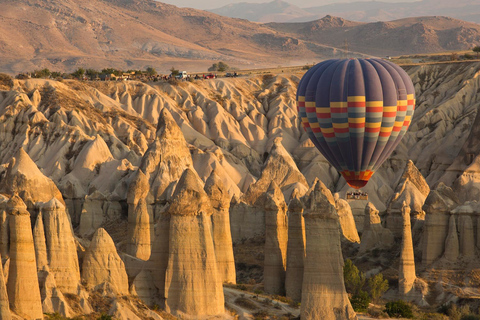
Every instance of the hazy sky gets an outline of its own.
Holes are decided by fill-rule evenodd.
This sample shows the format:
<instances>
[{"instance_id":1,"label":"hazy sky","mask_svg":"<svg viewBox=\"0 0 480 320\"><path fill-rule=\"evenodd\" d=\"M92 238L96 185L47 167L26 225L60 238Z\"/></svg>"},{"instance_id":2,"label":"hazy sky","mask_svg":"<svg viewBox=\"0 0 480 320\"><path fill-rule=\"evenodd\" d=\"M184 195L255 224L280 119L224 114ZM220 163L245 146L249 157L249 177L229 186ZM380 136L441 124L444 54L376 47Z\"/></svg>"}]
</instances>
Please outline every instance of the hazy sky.
<instances>
[{"instance_id":1,"label":"hazy sky","mask_svg":"<svg viewBox=\"0 0 480 320\"><path fill-rule=\"evenodd\" d=\"M200 9L213 9L221 7L232 3L245 2L256 3L269 2L272 0L158 0L161 2L172 4L181 7L190 7ZM343 1L327 0L285 0L285 1L300 7L308 7L319 6L332 3L352 2L357 1L369 1L367 0L347 0ZM381 0L387 2L413 2L419 0Z\"/></svg>"}]
</instances>

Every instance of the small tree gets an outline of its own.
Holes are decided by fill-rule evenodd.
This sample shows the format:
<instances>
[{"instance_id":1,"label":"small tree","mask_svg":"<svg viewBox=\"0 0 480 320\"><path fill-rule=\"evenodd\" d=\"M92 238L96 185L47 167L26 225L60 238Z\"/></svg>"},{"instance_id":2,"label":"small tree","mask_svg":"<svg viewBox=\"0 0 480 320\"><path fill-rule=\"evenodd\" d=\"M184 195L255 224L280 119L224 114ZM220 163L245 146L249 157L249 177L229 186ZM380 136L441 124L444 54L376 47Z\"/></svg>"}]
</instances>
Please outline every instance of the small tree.
<instances>
[{"instance_id":1,"label":"small tree","mask_svg":"<svg viewBox=\"0 0 480 320\"><path fill-rule=\"evenodd\" d=\"M53 72L52 71L51 76L53 79L60 78L62 77L62 73L60 72L55 72L57 71Z\"/></svg>"},{"instance_id":2,"label":"small tree","mask_svg":"<svg viewBox=\"0 0 480 320\"><path fill-rule=\"evenodd\" d=\"M87 69L85 73L90 79L90 80L94 80L97 76L100 73L96 70L92 69Z\"/></svg>"},{"instance_id":3,"label":"small tree","mask_svg":"<svg viewBox=\"0 0 480 320\"><path fill-rule=\"evenodd\" d=\"M358 294L353 295L351 299L350 300L352 307L356 312L366 312L368 309L369 305L371 301L370 297L368 293L362 290L360 290Z\"/></svg>"},{"instance_id":4,"label":"small tree","mask_svg":"<svg viewBox=\"0 0 480 320\"><path fill-rule=\"evenodd\" d=\"M153 76L157 74L157 71L152 67L148 67L146 70L147 75L149 76Z\"/></svg>"},{"instance_id":5,"label":"small tree","mask_svg":"<svg viewBox=\"0 0 480 320\"><path fill-rule=\"evenodd\" d=\"M218 71L223 72L229 70L230 68L227 64L223 62L219 62L218 65Z\"/></svg>"},{"instance_id":6,"label":"small tree","mask_svg":"<svg viewBox=\"0 0 480 320\"><path fill-rule=\"evenodd\" d=\"M78 79L82 79L84 74L85 74L85 69L81 68L79 68L74 72L72 73L72 77L73 76Z\"/></svg>"},{"instance_id":7,"label":"small tree","mask_svg":"<svg viewBox=\"0 0 480 320\"><path fill-rule=\"evenodd\" d=\"M37 78L50 78L51 74L51 71L47 68L40 70L35 70L34 73L34 77Z\"/></svg>"},{"instance_id":8,"label":"small tree","mask_svg":"<svg viewBox=\"0 0 480 320\"><path fill-rule=\"evenodd\" d=\"M350 259L346 259L344 267L344 278L346 290L349 293L353 295L359 294L364 286L366 281L364 273L359 271L357 267L353 263Z\"/></svg>"},{"instance_id":9,"label":"small tree","mask_svg":"<svg viewBox=\"0 0 480 320\"><path fill-rule=\"evenodd\" d=\"M380 273L368 279L368 286L372 300L375 302L387 291L389 287L388 282L387 280L383 278L383 274Z\"/></svg>"},{"instance_id":10,"label":"small tree","mask_svg":"<svg viewBox=\"0 0 480 320\"><path fill-rule=\"evenodd\" d=\"M101 72L104 74L114 74L116 76L120 76L123 72L120 70L119 70L112 68L106 68L101 70Z\"/></svg>"},{"instance_id":11,"label":"small tree","mask_svg":"<svg viewBox=\"0 0 480 320\"><path fill-rule=\"evenodd\" d=\"M170 68L171 74L171 75L175 77L176 76L179 74L179 70L172 66L171 70Z\"/></svg>"},{"instance_id":12,"label":"small tree","mask_svg":"<svg viewBox=\"0 0 480 320\"><path fill-rule=\"evenodd\" d=\"M472 49L473 51L474 52L475 52L477 56L477 59L479 59L480 50L480 46L476 46Z\"/></svg>"},{"instance_id":13,"label":"small tree","mask_svg":"<svg viewBox=\"0 0 480 320\"><path fill-rule=\"evenodd\" d=\"M218 65L219 64L215 63L210 67L209 66L208 71L218 71Z\"/></svg>"}]
</instances>

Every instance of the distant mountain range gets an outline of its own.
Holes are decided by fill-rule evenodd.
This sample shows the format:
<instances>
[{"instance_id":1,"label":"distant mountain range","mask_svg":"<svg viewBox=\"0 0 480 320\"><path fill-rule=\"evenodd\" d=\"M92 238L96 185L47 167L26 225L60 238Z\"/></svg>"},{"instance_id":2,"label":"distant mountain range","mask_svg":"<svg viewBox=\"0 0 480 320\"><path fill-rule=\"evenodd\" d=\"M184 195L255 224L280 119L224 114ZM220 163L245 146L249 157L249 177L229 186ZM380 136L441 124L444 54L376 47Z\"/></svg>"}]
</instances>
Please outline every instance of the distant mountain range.
<instances>
[{"instance_id":1,"label":"distant mountain range","mask_svg":"<svg viewBox=\"0 0 480 320\"><path fill-rule=\"evenodd\" d=\"M306 41L325 44L331 46L341 48L347 45L349 50L380 56L414 53L430 53L451 50L468 50L480 44L480 24L467 22L447 17L432 16L401 19L387 22L375 22L369 23L349 21L338 17L327 16L322 19L310 22L296 23L270 23L265 25L278 31Z\"/></svg>"},{"instance_id":2,"label":"distant mountain range","mask_svg":"<svg viewBox=\"0 0 480 320\"><path fill-rule=\"evenodd\" d=\"M336 49L314 43L310 43L285 35L260 24L243 20L228 18L201 10L186 8L180 8L151 0L85 0L80 2L75 0L0 0L0 71L14 73L32 70L36 68L48 68L52 70L71 71L79 67L90 67L97 68L114 67L126 70L151 66L165 73L173 66L187 70L205 70L215 62L221 60L241 68L286 65L292 64L297 65L331 56Z\"/></svg>"},{"instance_id":3,"label":"distant mountain range","mask_svg":"<svg viewBox=\"0 0 480 320\"><path fill-rule=\"evenodd\" d=\"M410 18L388 22L365 23L329 16L310 22L262 24L245 20L226 17L200 10L176 7L151 0L85 0L81 2L74 0L0 0L0 72L17 73L42 68L58 71L72 71L79 67L100 69L110 67L124 69L144 69L150 66L165 74L172 66L189 71L204 71L215 62L222 61L239 68L253 68L298 65L335 57L344 57L345 41L348 45L348 57L356 57L374 55L379 56L469 49L480 44L480 25L445 17Z\"/></svg>"},{"instance_id":4,"label":"distant mountain range","mask_svg":"<svg viewBox=\"0 0 480 320\"><path fill-rule=\"evenodd\" d=\"M275 1L263 3L248 3L244 2L236 4L229 5L209 11L222 15L230 17L246 19L251 21L264 22L304 22L316 20L328 15L337 16L349 20L365 22L387 21L410 17L427 16L447 16L471 22L480 23L480 1L476 0L460 0L456 1L446 0L425 0L413 2L402 2L396 3L376 1L360 1L348 3L339 3L305 8L293 5L281 0L275 0Z\"/></svg>"}]
</instances>

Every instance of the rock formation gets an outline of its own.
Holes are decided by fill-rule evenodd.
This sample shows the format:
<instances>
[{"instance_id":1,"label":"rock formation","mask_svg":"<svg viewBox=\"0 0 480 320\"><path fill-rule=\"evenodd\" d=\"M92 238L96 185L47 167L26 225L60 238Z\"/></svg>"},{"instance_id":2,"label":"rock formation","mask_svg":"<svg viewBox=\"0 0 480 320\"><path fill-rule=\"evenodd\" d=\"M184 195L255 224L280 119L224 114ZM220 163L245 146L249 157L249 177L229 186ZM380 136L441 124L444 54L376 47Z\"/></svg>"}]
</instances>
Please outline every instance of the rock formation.
<instances>
[{"instance_id":1,"label":"rock formation","mask_svg":"<svg viewBox=\"0 0 480 320\"><path fill-rule=\"evenodd\" d=\"M407 297L413 288L416 277L414 256L412 236L410 218L410 208L405 201L402 209L403 223L402 241L400 254L399 273L399 294L403 297Z\"/></svg>"},{"instance_id":2,"label":"rock formation","mask_svg":"<svg viewBox=\"0 0 480 320\"><path fill-rule=\"evenodd\" d=\"M468 215L460 215L458 218L459 231L460 237L459 241L460 247L460 253L466 258L473 258L475 255L475 243L474 238L473 223L471 217Z\"/></svg>"},{"instance_id":3,"label":"rock formation","mask_svg":"<svg viewBox=\"0 0 480 320\"><path fill-rule=\"evenodd\" d=\"M215 170L214 169L206 182L204 188L211 201L213 208L212 220L213 236L217 265L217 268L219 275L224 283L236 283L236 275L232 241L230 226L230 219L229 215L230 199L228 192Z\"/></svg>"},{"instance_id":4,"label":"rock formation","mask_svg":"<svg viewBox=\"0 0 480 320\"><path fill-rule=\"evenodd\" d=\"M310 195L304 197L306 238L306 253L302 291L301 310L301 318L306 320L321 319L335 320L356 319L356 315L352 308L345 289L343 274L343 260L340 243L340 231L338 217L334 207L319 189L315 187Z\"/></svg>"},{"instance_id":5,"label":"rock formation","mask_svg":"<svg viewBox=\"0 0 480 320\"><path fill-rule=\"evenodd\" d=\"M138 170L136 175L130 185L127 198L129 208L128 211L128 238L127 253L142 260L148 260L151 253L151 246L153 235L153 230L154 226L153 219L153 214L149 213L147 201L149 190L148 180L144 173L140 170Z\"/></svg>"},{"instance_id":6,"label":"rock formation","mask_svg":"<svg viewBox=\"0 0 480 320\"><path fill-rule=\"evenodd\" d=\"M165 274L165 287L166 311L185 318L198 318L211 315L224 314L224 300L221 276L218 274L211 228L211 217L213 209L209 199L203 188L202 183L192 170L187 169L181 177L176 188L167 211L170 216L169 233L168 263Z\"/></svg>"},{"instance_id":7,"label":"rock formation","mask_svg":"<svg viewBox=\"0 0 480 320\"><path fill-rule=\"evenodd\" d=\"M260 178L255 184L252 184L243 199L248 203L254 204L262 194L267 191L272 181L276 183L279 188L286 193L288 189L290 194L286 194L287 200L295 187L302 195L308 190L308 184L304 176L298 169L292 158L282 144L282 138L275 138L270 154L266 162Z\"/></svg>"},{"instance_id":8,"label":"rock formation","mask_svg":"<svg viewBox=\"0 0 480 320\"><path fill-rule=\"evenodd\" d=\"M8 198L0 194L0 254L1 256L6 257L8 254L9 239L8 220L7 206Z\"/></svg>"},{"instance_id":9,"label":"rock formation","mask_svg":"<svg viewBox=\"0 0 480 320\"><path fill-rule=\"evenodd\" d=\"M34 319L43 318L43 316L37 271L33 238L30 217L25 204L16 194L8 201L7 208L9 215L10 243L10 248L9 252L10 262L7 285L7 292L10 304L10 309L15 313L25 319Z\"/></svg>"},{"instance_id":10,"label":"rock formation","mask_svg":"<svg viewBox=\"0 0 480 320\"><path fill-rule=\"evenodd\" d=\"M305 252L305 225L303 215L303 206L301 202L298 198L298 194L295 190L292 195L292 199L289 204L288 209L288 234L287 257L286 269L285 286L286 296L295 301L301 301L303 279Z\"/></svg>"},{"instance_id":11,"label":"rock formation","mask_svg":"<svg viewBox=\"0 0 480 320\"><path fill-rule=\"evenodd\" d=\"M99 227L101 227L104 221L104 213L103 206L106 200L106 196L99 191L95 191L95 192L85 197L82 208L81 213L79 226L78 233L82 236L89 236L93 234Z\"/></svg>"},{"instance_id":12,"label":"rock formation","mask_svg":"<svg viewBox=\"0 0 480 320\"><path fill-rule=\"evenodd\" d=\"M54 198L55 198L64 204L62 196L59 190L53 181L45 176L24 150L21 147L17 152L14 158L12 158L8 166L5 177L0 185L0 193L12 195L12 194L16 193L25 201L29 198L33 203L42 202L46 202Z\"/></svg>"},{"instance_id":13,"label":"rock formation","mask_svg":"<svg viewBox=\"0 0 480 320\"><path fill-rule=\"evenodd\" d=\"M445 248L444 257L448 260L453 262L457 261L457 260L459 256L459 243L455 217L454 215L451 215L449 219L448 232L445 242Z\"/></svg>"},{"instance_id":14,"label":"rock formation","mask_svg":"<svg viewBox=\"0 0 480 320\"><path fill-rule=\"evenodd\" d=\"M55 283L60 290L65 293L76 293L80 280L80 273L75 241L72 227L64 206L59 200L53 198L41 208L45 233L46 249L49 268L55 279Z\"/></svg>"},{"instance_id":15,"label":"rock formation","mask_svg":"<svg viewBox=\"0 0 480 320\"><path fill-rule=\"evenodd\" d=\"M164 202L170 198L175 186L186 168L193 168L193 162L186 142L183 134L167 108L163 108L160 114L157 125L156 138L145 153L139 167L148 178L150 189L155 201L160 202Z\"/></svg>"},{"instance_id":16,"label":"rock formation","mask_svg":"<svg viewBox=\"0 0 480 320\"><path fill-rule=\"evenodd\" d=\"M360 243L360 239L357 230L354 218L352 212L351 208L347 201L343 199L337 199L335 203L336 210L339 217L339 220L343 236L349 241L356 243Z\"/></svg>"},{"instance_id":17,"label":"rock formation","mask_svg":"<svg viewBox=\"0 0 480 320\"><path fill-rule=\"evenodd\" d=\"M4 276L2 258L0 254L0 320L10 320L11 318L9 303L5 278Z\"/></svg>"},{"instance_id":18,"label":"rock formation","mask_svg":"<svg viewBox=\"0 0 480 320\"><path fill-rule=\"evenodd\" d=\"M430 192L430 188L422 175L415 166L411 160L408 160L407 164L395 190L394 194L390 200L387 210L386 226L397 236L402 235L403 207L403 202L406 202L411 209L411 216L424 220L424 213L422 208L426 198Z\"/></svg>"},{"instance_id":19,"label":"rock formation","mask_svg":"<svg viewBox=\"0 0 480 320\"><path fill-rule=\"evenodd\" d=\"M264 235L265 231L265 213L263 208L258 208L245 202L243 200L233 197L230 207L230 218L232 238L233 243L239 242L243 239L248 239L260 235Z\"/></svg>"},{"instance_id":20,"label":"rock formation","mask_svg":"<svg viewBox=\"0 0 480 320\"><path fill-rule=\"evenodd\" d=\"M128 277L126 272L124 263L119 256L114 243L110 236L103 228L99 228L95 233L89 247L86 252L83 260L81 277L83 282L87 288L92 289L100 285L106 284L113 289L115 293L122 295L126 295L129 293L128 288Z\"/></svg>"},{"instance_id":21,"label":"rock formation","mask_svg":"<svg viewBox=\"0 0 480 320\"><path fill-rule=\"evenodd\" d=\"M458 206L459 202L457 197L454 193L451 188L447 187L443 183L439 183L436 189L431 191L426 200L423 208L426 213L426 217L424 229L422 259L422 265L427 266L440 257L441 257L445 250L446 237L449 229L449 222L451 210Z\"/></svg>"},{"instance_id":22,"label":"rock formation","mask_svg":"<svg viewBox=\"0 0 480 320\"><path fill-rule=\"evenodd\" d=\"M360 248L359 253L365 253L367 250L371 250L375 248L379 248L384 249L389 248L394 242L394 237L390 230L384 228L381 224L381 220L378 214L379 213L373 204L369 202L365 208L365 216L364 223L363 232L360 244Z\"/></svg>"},{"instance_id":23,"label":"rock formation","mask_svg":"<svg viewBox=\"0 0 480 320\"><path fill-rule=\"evenodd\" d=\"M285 203L283 195L275 182L272 182L268 192L259 199L263 204L265 212L265 222L266 228L265 232L264 269L264 286L265 292L272 294L285 294L285 278L288 235L287 207Z\"/></svg>"}]
</instances>

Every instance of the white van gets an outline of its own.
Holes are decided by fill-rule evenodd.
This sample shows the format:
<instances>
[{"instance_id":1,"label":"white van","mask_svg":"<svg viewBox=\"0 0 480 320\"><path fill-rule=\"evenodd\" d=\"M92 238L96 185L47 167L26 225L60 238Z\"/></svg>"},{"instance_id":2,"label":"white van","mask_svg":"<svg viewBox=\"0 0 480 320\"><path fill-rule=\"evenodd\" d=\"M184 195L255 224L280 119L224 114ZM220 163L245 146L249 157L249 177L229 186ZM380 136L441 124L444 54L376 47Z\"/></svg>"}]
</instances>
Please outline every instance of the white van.
<instances>
[{"instance_id":1,"label":"white van","mask_svg":"<svg viewBox=\"0 0 480 320\"><path fill-rule=\"evenodd\" d=\"M186 79L187 77L187 72L185 71L180 72L178 75L176 75L177 80L178 79Z\"/></svg>"}]
</instances>

